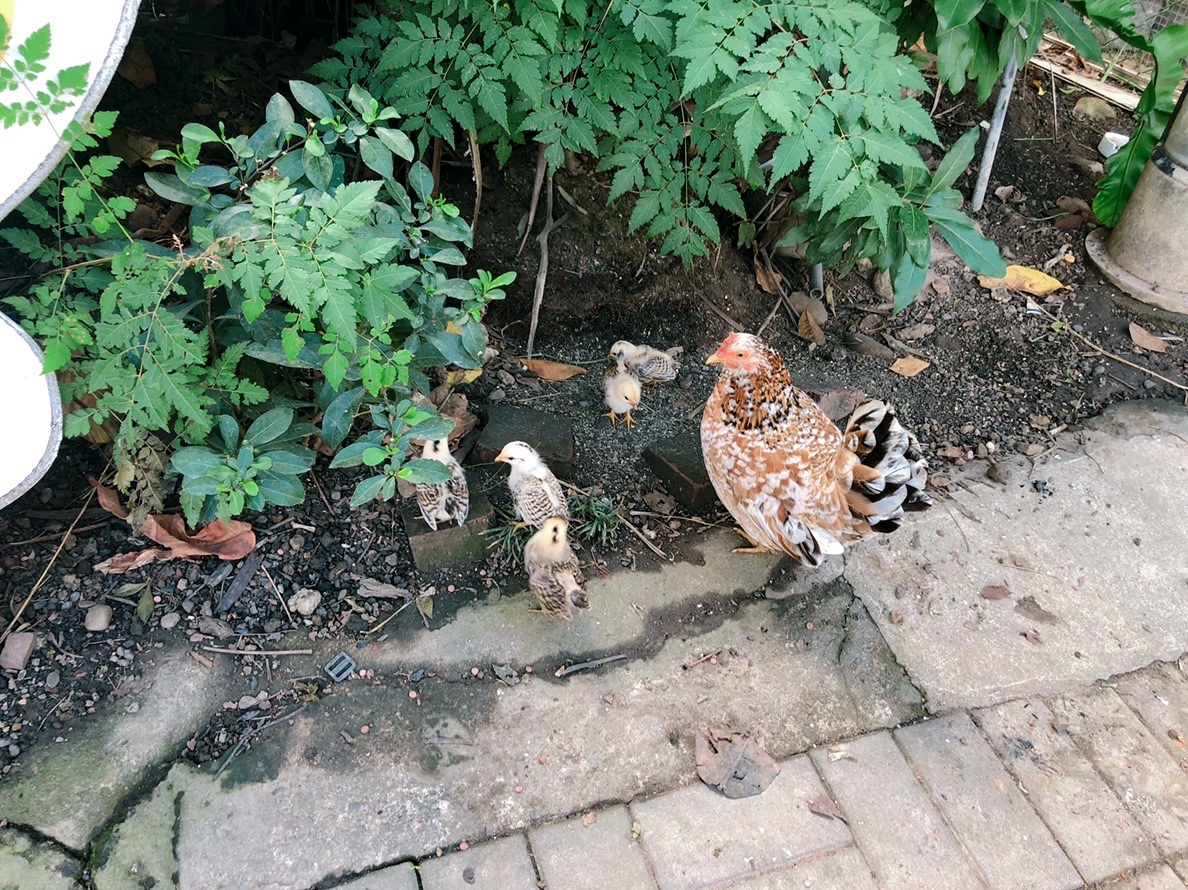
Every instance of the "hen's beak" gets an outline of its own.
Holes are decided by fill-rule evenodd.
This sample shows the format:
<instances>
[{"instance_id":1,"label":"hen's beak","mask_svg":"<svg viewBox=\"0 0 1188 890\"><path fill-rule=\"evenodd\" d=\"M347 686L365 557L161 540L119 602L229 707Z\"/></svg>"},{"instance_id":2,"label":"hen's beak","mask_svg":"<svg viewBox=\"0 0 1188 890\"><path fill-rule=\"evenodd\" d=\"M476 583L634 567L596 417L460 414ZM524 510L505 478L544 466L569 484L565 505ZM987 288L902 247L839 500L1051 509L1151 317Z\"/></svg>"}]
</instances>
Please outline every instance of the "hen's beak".
<instances>
[{"instance_id":1,"label":"hen's beak","mask_svg":"<svg viewBox=\"0 0 1188 890\"><path fill-rule=\"evenodd\" d=\"M707 358L705 364L708 365L725 364L724 359L719 350Z\"/></svg>"}]
</instances>

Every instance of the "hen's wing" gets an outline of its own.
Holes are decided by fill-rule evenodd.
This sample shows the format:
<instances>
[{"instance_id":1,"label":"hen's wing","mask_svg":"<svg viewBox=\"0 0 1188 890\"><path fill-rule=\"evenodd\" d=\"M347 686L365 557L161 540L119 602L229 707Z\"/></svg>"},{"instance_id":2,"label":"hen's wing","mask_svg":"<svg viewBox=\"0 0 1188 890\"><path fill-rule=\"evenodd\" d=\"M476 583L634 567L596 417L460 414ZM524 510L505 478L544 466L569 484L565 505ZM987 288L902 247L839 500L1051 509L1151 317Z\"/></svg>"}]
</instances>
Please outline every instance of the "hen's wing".
<instances>
[{"instance_id":1,"label":"hen's wing","mask_svg":"<svg viewBox=\"0 0 1188 890\"><path fill-rule=\"evenodd\" d=\"M585 590L585 579L580 567L579 561L571 549L567 561L558 564L554 576L563 587L568 590L573 605L580 609L590 609L590 603Z\"/></svg>"},{"instance_id":2,"label":"hen's wing","mask_svg":"<svg viewBox=\"0 0 1188 890\"><path fill-rule=\"evenodd\" d=\"M548 518L556 516L568 519L567 503L558 481L552 473L548 472L546 476L527 476L523 479L515 498L516 507L523 521L538 529Z\"/></svg>"},{"instance_id":3,"label":"hen's wing","mask_svg":"<svg viewBox=\"0 0 1188 890\"><path fill-rule=\"evenodd\" d=\"M451 514L459 526L465 525L469 510L469 495L468 484L463 469L458 462L454 461L452 478L444 484L453 503Z\"/></svg>"},{"instance_id":4,"label":"hen's wing","mask_svg":"<svg viewBox=\"0 0 1188 890\"><path fill-rule=\"evenodd\" d=\"M418 484L415 491L417 503L422 517L425 522L432 530L436 531L438 518L442 511L443 504L448 496L446 484Z\"/></svg>"}]
</instances>

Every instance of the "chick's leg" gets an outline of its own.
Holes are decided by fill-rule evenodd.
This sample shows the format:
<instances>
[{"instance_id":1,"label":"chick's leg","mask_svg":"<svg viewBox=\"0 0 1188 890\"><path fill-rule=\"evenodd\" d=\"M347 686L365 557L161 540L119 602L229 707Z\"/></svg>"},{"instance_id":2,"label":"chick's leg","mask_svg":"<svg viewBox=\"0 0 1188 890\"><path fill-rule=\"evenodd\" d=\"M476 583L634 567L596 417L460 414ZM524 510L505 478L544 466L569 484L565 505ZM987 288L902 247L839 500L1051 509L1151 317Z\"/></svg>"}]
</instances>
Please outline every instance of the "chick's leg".
<instances>
[{"instance_id":1,"label":"chick's leg","mask_svg":"<svg viewBox=\"0 0 1188 890\"><path fill-rule=\"evenodd\" d=\"M610 419L612 426L616 425L617 420L617 416L613 410L611 410L602 415Z\"/></svg>"},{"instance_id":2,"label":"chick's leg","mask_svg":"<svg viewBox=\"0 0 1188 890\"><path fill-rule=\"evenodd\" d=\"M633 420L631 411L629 410L625 415L625 424L628 430L631 430L634 422Z\"/></svg>"}]
</instances>

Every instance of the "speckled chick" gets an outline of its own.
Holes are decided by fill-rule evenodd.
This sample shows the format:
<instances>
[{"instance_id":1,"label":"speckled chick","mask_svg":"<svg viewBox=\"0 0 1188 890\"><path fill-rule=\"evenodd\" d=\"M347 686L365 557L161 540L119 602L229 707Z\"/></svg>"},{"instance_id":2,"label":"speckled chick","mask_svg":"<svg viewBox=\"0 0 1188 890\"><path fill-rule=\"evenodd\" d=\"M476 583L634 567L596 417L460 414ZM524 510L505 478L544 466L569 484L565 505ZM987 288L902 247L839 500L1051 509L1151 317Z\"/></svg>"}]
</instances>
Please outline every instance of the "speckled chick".
<instances>
[{"instance_id":1,"label":"speckled chick","mask_svg":"<svg viewBox=\"0 0 1188 890\"><path fill-rule=\"evenodd\" d=\"M645 385L655 385L675 379L680 367L679 361L668 353L647 345L636 345L621 339L612 346L609 355L617 361L624 363L636 373L641 383Z\"/></svg>"},{"instance_id":2,"label":"speckled chick","mask_svg":"<svg viewBox=\"0 0 1188 890\"><path fill-rule=\"evenodd\" d=\"M604 401L609 410L605 415L614 424L620 414L624 415L624 421L629 430L633 424L632 411L638 407L642 396L641 384L638 376L621 359L615 363L609 364L603 374Z\"/></svg>"},{"instance_id":3,"label":"speckled chick","mask_svg":"<svg viewBox=\"0 0 1188 890\"><path fill-rule=\"evenodd\" d=\"M550 516L568 519L567 502L558 480L536 451L524 441L513 441L504 446L495 461L508 463L510 467L508 483L517 517L525 524L534 528L540 528Z\"/></svg>"},{"instance_id":4,"label":"speckled chick","mask_svg":"<svg viewBox=\"0 0 1188 890\"><path fill-rule=\"evenodd\" d=\"M440 461L451 470L451 478L444 482L432 484L420 484L416 486L416 499L423 519L431 529L437 530L439 522L455 521L459 527L465 523L469 508L469 495L467 481L462 467L450 452L447 439L425 441L422 458Z\"/></svg>"},{"instance_id":5,"label":"speckled chick","mask_svg":"<svg viewBox=\"0 0 1188 890\"><path fill-rule=\"evenodd\" d=\"M537 599L543 612L550 617L568 620L572 617L571 604L580 609L590 609L590 603L584 587L585 581L579 562L567 540L568 521L560 517L550 517L524 546L524 561L530 588Z\"/></svg>"}]
</instances>

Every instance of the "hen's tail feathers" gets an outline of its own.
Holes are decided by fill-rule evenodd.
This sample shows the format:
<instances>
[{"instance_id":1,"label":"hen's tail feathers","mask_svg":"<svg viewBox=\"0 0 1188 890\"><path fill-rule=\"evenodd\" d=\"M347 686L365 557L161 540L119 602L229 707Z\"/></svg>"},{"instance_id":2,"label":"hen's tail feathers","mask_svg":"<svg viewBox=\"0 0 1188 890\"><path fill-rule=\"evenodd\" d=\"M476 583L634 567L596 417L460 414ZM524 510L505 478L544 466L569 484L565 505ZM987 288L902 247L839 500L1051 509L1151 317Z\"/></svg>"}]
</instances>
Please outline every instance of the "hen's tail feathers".
<instances>
[{"instance_id":1,"label":"hen's tail feathers","mask_svg":"<svg viewBox=\"0 0 1188 890\"><path fill-rule=\"evenodd\" d=\"M890 532L901 526L905 511L923 510L932 505L932 500L924 491L927 479L927 461L922 457L916 437L900 424L891 405L877 400L871 400L858 406L851 416L845 434L846 445L859 457L860 465L854 468L854 478L849 499L852 508L866 517L871 528L878 532Z\"/></svg>"}]
</instances>

